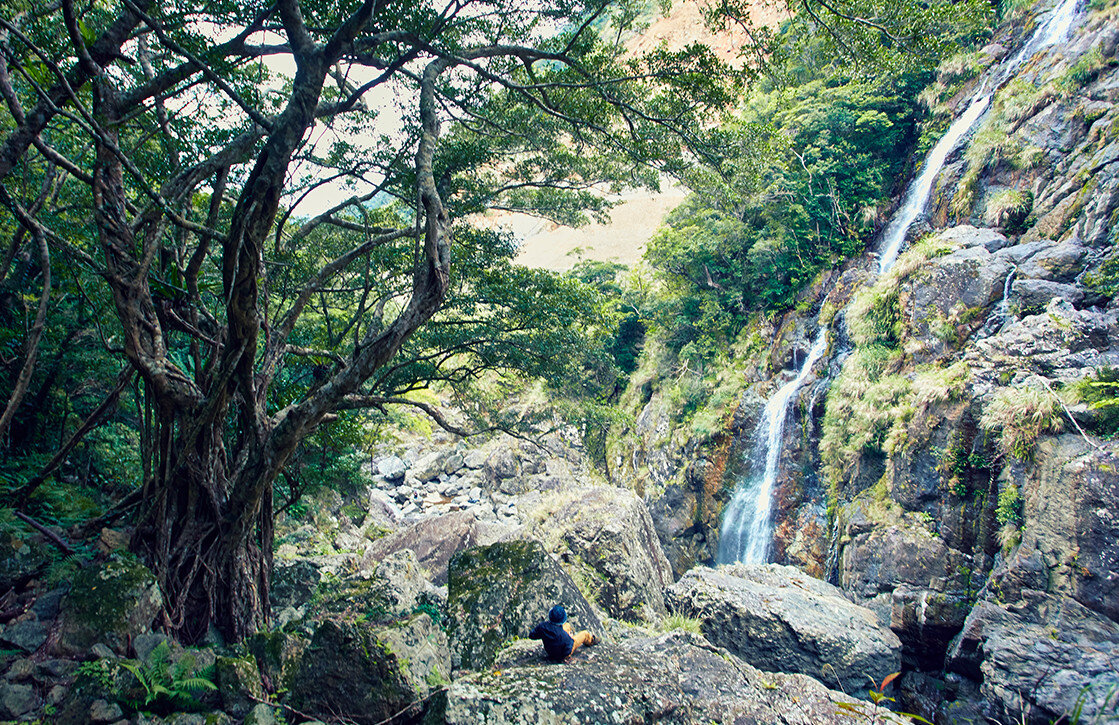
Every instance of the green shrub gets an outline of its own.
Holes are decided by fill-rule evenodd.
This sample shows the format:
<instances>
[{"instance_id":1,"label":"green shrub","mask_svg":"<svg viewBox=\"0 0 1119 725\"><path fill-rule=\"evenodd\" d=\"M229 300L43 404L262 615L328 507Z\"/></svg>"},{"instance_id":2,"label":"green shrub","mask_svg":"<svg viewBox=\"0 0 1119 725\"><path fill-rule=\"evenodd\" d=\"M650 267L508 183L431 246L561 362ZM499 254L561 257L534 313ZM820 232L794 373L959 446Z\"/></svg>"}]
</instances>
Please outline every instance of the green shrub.
<instances>
[{"instance_id":1,"label":"green shrub","mask_svg":"<svg viewBox=\"0 0 1119 725\"><path fill-rule=\"evenodd\" d=\"M946 368L940 368L932 366L922 368L914 375L912 387L915 403L924 406L942 403L958 398L964 393L971 378L971 369L964 361L960 361Z\"/></svg>"},{"instance_id":2,"label":"green shrub","mask_svg":"<svg viewBox=\"0 0 1119 725\"><path fill-rule=\"evenodd\" d=\"M937 82L944 86L950 86L974 78L988 65L989 57L977 51L957 53L941 62L937 69Z\"/></svg>"},{"instance_id":3,"label":"green shrub","mask_svg":"<svg viewBox=\"0 0 1119 725\"><path fill-rule=\"evenodd\" d=\"M1022 503L1019 490L1015 484L1009 483L999 491L996 512L996 521L1001 525L1011 524L1016 525L1021 524L1022 512Z\"/></svg>"},{"instance_id":4,"label":"green shrub","mask_svg":"<svg viewBox=\"0 0 1119 725\"><path fill-rule=\"evenodd\" d=\"M1110 437L1119 431L1119 369L1111 367L1102 367L1093 374L1073 385L1073 391L1079 400L1087 404L1090 409L1097 411L1092 427L1099 434Z\"/></svg>"},{"instance_id":5,"label":"green shrub","mask_svg":"<svg viewBox=\"0 0 1119 725\"><path fill-rule=\"evenodd\" d=\"M136 698L121 698L121 704L134 711L167 714L178 711L197 711L205 708L193 695L204 690L214 691L218 688L204 672L196 672L196 661L194 655L186 654L172 664L170 646L165 642L161 642L142 663L121 659L119 666L131 673L141 688Z\"/></svg>"},{"instance_id":6,"label":"green shrub","mask_svg":"<svg viewBox=\"0 0 1119 725\"><path fill-rule=\"evenodd\" d=\"M1057 81L1057 86L1065 97L1071 96L1079 90L1096 79L1102 69L1108 66L1108 61L1103 58L1102 52L1099 44L1097 44L1066 71L1064 75Z\"/></svg>"},{"instance_id":7,"label":"green shrub","mask_svg":"<svg viewBox=\"0 0 1119 725\"><path fill-rule=\"evenodd\" d=\"M894 374L883 374L885 367L881 345L858 349L847 359L841 372L832 385L827 399L820 450L826 477L831 484L837 484L865 451L885 452L888 441L896 437L888 435L895 426L902 426L911 418L912 409L909 403L911 383L905 376ZM896 359L897 354L886 359Z\"/></svg>"},{"instance_id":8,"label":"green shrub","mask_svg":"<svg viewBox=\"0 0 1119 725\"><path fill-rule=\"evenodd\" d=\"M996 536L1004 552L1008 552L1021 542L1022 505L1019 490L1014 483L1009 483L999 491L996 510L996 520L1000 526Z\"/></svg>"},{"instance_id":9,"label":"green shrub","mask_svg":"<svg viewBox=\"0 0 1119 725\"><path fill-rule=\"evenodd\" d=\"M1113 252L1105 258L1097 268L1086 273L1083 278L1083 284L1091 290L1108 298L1112 298L1119 294L1119 253Z\"/></svg>"},{"instance_id":10,"label":"green shrub","mask_svg":"<svg viewBox=\"0 0 1119 725\"><path fill-rule=\"evenodd\" d=\"M702 621L699 619L691 618L678 613L674 613L666 617L663 623L663 630L668 631L681 630L687 632L697 634L702 634Z\"/></svg>"},{"instance_id":11,"label":"green shrub","mask_svg":"<svg viewBox=\"0 0 1119 725\"><path fill-rule=\"evenodd\" d=\"M878 344L895 347L900 343L903 333L903 323L899 300L899 287L893 280L885 280L857 294L847 313L848 328L852 339L857 345L864 346Z\"/></svg>"}]
</instances>

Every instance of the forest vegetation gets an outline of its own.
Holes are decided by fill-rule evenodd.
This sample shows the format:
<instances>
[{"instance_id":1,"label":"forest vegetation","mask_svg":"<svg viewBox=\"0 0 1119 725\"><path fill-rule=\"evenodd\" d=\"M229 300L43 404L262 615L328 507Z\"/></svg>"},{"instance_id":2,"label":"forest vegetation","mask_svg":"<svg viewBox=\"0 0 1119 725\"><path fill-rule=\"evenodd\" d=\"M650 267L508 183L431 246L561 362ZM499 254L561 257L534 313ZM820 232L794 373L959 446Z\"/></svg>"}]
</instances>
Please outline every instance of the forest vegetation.
<instances>
[{"instance_id":1,"label":"forest vegetation","mask_svg":"<svg viewBox=\"0 0 1119 725\"><path fill-rule=\"evenodd\" d=\"M751 317L791 309L819 272L865 250L910 171L906 159L927 144L929 113L918 100L942 60L987 39L998 9L986 2L797 1L780 29L753 28L746 69L738 73L698 45L631 58L621 43L650 11L642 2L394 3L381 0L177 3L148 0L37 5L11 0L0 18L0 131L0 391L0 473L5 527L25 526L13 516L64 527L75 541L111 522L128 527L131 551L154 572L165 600L161 627L190 643L215 626L231 641L242 639L266 624L274 518L317 488L347 486L365 452L392 426L416 424L416 413L457 434L509 429L521 435L557 420L578 425L590 455L604 467L606 439L630 375L646 364L708 393L714 370L751 342L740 338ZM514 266L515 240L470 222L486 209L519 210L570 224L610 211L598 189L657 185L666 173L694 190L651 244L640 271L589 262L561 275ZM311 212L300 201L328 182L349 195L329 209ZM728 1L712 8L712 24L743 22L747 7ZM505 403L535 389L549 402L526 415Z\"/></svg>"}]
</instances>

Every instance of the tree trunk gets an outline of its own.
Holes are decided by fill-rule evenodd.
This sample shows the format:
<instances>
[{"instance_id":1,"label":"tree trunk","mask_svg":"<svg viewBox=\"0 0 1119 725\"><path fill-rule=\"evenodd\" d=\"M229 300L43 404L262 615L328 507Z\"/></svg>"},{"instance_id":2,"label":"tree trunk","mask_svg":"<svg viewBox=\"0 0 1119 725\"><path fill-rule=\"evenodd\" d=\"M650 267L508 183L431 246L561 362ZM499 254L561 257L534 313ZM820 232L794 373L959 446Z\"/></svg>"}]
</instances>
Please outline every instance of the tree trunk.
<instances>
[{"instance_id":1,"label":"tree trunk","mask_svg":"<svg viewBox=\"0 0 1119 725\"><path fill-rule=\"evenodd\" d=\"M157 415L158 452L156 469L144 492L144 502L132 539L132 547L156 573L165 601L163 626L188 643L198 642L214 627L229 641L238 641L262 628L268 620L268 598L272 560L272 477L266 467L250 464L265 458L259 444L245 440L233 458L241 465L233 471L222 437L223 419L199 431L175 416ZM262 495L246 504L243 496L230 494L247 485ZM171 430L181 431L172 438Z\"/></svg>"}]
</instances>

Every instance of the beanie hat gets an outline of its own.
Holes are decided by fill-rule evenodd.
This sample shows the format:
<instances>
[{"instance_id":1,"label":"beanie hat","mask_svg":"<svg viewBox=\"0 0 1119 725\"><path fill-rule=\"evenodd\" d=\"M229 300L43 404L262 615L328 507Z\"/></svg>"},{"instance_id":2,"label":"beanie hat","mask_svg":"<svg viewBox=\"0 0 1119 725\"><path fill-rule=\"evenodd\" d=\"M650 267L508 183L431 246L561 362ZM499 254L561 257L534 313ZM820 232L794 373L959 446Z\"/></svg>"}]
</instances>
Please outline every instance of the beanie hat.
<instances>
[{"instance_id":1,"label":"beanie hat","mask_svg":"<svg viewBox=\"0 0 1119 725\"><path fill-rule=\"evenodd\" d=\"M549 612L549 619L552 623L559 624L563 624L567 619L567 614L563 605L554 605Z\"/></svg>"}]
</instances>

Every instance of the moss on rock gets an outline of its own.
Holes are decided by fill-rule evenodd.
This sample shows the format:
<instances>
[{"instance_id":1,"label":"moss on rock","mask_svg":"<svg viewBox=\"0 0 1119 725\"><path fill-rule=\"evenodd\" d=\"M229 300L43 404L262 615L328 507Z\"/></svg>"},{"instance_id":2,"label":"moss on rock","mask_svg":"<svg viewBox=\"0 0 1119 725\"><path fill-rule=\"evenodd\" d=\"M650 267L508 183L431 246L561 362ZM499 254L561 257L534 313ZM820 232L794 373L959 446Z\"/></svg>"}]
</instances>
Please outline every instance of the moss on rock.
<instances>
[{"instance_id":1,"label":"moss on rock","mask_svg":"<svg viewBox=\"0 0 1119 725\"><path fill-rule=\"evenodd\" d=\"M162 606L162 598L157 584L151 572L133 556L120 554L112 557L102 565L87 567L77 573L63 605L62 625L56 647L58 653L64 655L82 655L88 653L94 644L104 643L121 655L126 655L130 639L136 635L150 631L152 622Z\"/></svg>"}]
</instances>

